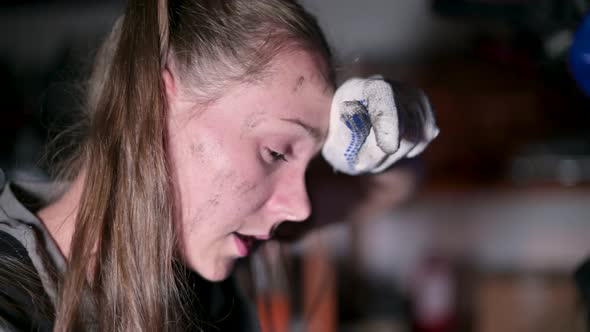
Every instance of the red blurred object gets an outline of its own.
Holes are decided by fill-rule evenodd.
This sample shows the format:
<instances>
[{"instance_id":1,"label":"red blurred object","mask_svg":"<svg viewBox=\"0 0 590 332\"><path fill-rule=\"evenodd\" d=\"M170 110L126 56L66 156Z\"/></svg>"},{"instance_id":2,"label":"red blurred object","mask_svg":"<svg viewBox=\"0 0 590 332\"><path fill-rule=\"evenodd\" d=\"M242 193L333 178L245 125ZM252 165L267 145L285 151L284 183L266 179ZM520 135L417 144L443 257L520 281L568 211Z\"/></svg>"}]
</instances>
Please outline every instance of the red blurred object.
<instances>
[{"instance_id":1,"label":"red blurred object","mask_svg":"<svg viewBox=\"0 0 590 332\"><path fill-rule=\"evenodd\" d=\"M416 332L450 332L456 330L457 318L458 313L457 304L456 280L451 261L443 256L435 255L426 258L419 267L416 274L412 288L411 295L413 319L413 330Z\"/></svg>"}]
</instances>

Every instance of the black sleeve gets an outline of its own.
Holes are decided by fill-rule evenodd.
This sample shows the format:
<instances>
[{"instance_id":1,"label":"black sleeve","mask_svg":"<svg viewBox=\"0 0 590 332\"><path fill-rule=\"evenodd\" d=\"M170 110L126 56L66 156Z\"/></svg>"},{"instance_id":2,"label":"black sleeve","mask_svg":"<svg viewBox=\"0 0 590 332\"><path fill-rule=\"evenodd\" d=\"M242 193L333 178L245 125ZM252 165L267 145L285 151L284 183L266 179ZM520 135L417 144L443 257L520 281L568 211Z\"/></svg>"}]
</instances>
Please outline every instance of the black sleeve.
<instances>
[{"instance_id":1,"label":"black sleeve","mask_svg":"<svg viewBox=\"0 0 590 332\"><path fill-rule=\"evenodd\" d=\"M590 332L590 259L587 259L584 263L577 268L574 274L574 278L578 287L578 290L582 296L582 300L584 303L586 311L586 321L587 325L586 329Z\"/></svg>"},{"instance_id":2,"label":"black sleeve","mask_svg":"<svg viewBox=\"0 0 590 332\"><path fill-rule=\"evenodd\" d=\"M27 331L51 332L53 325L53 309L42 285L41 281L25 248L18 240L8 233L0 231L0 331ZM28 272L19 279L15 274L15 264L22 271Z\"/></svg>"},{"instance_id":3,"label":"black sleeve","mask_svg":"<svg viewBox=\"0 0 590 332\"><path fill-rule=\"evenodd\" d=\"M587 331L590 331L590 259L588 259L580 266L576 270L574 276L577 285L583 301L585 305L586 313Z\"/></svg>"},{"instance_id":4,"label":"black sleeve","mask_svg":"<svg viewBox=\"0 0 590 332\"><path fill-rule=\"evenodd\" d=\"M195 313L197 320L205 331L229 331L260 332L255 311L251 306L254 306L246 300L239 291L235 282L231 277L221 282L213 282L206 280L194 272L187 269L187 276L191 291L189 291L185 300L189 305L192 304L191 311Z\"/></svg>"}]
</instances>

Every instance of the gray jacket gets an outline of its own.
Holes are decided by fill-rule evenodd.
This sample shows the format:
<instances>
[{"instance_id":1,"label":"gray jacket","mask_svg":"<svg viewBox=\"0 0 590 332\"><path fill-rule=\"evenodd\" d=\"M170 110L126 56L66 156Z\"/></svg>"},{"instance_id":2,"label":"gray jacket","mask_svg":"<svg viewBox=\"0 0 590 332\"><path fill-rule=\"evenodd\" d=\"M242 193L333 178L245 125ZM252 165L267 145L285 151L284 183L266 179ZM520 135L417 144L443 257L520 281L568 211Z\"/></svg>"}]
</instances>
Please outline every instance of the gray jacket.
<instances>
[{"instance_id":1,"label":"gray jacket","mask_svg":"<svg viewBox=\"0 0 590 332\"><path fill-rule=\"evenodd\" d=\"M55 312L57 278L64 272L66 264L63 256L42 222L36 217L35 212L48 203L51 192L51 184L43 183L19 183L7 182L0 169L0 331L52 331ZM195 294L199 294L198 302L201 306L200 310L195 308L200 321L210 322L204 326L205 330L220 331L260 331L254 307L242 295L233 278L217 283L206 281L194 272L190 272L189 278ZM88 331L95 330L88 325Z\"/></svg>"}]
</instances>

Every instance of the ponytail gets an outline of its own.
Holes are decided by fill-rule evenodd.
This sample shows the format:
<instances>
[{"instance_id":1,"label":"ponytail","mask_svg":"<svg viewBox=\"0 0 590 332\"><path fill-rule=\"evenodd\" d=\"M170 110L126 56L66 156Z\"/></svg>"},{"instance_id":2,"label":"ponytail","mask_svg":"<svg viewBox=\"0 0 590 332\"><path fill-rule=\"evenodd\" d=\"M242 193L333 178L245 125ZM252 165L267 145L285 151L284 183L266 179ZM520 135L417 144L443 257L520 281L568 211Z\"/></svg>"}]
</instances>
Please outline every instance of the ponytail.
<instances>
[{"instance_id":1,"label":"ponytail","mask_svg":"<svg viewBox=\"0 0 590 332\"><path fill-rule=\"evenodd\" d=\"M184 317L174 268L176 240L172 215L174 211L169 166L167 160L167 105L161 72L165 66L168 49L168 8L166 0L130 0L116 38L110 38L117 43L112 48L112 59L108 61L107 72L93 75L102 77L90 114L88 134L80 149L83 168L84 184L70 250L70 261L60 289L55 329L59 331L77 331L86 329L92 324L100 331L160 331L177 330Z\"/></svg>"}]
</instances>

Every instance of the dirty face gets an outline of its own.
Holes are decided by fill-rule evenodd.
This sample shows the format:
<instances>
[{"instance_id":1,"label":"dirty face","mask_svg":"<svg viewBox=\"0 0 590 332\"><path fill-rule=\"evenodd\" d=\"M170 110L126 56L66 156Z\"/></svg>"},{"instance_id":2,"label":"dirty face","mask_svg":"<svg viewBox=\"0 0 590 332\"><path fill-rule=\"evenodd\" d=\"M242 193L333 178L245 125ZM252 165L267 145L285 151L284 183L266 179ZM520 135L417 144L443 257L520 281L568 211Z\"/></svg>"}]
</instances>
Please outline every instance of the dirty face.
<instances>
[{"instance_id":1,"label":"dirty face","mask_svg":"<svg viewBox=\"0 0 590 332\"><path fill-rule=\"evenodd\" d=\"M304 181L305 170L312 157L318 153L327 133L330 107L333 91L321 73L316 60L305 52L292 52L278 55L272 63L270 73L262 82L236 85L230 88L221 98L201 109L188 99L178 95L172 78L165 76L170 112L169 126L171 158L174 171L178 210L178 226L181 251L188 265L207 280L222 280L228 276L236 259L249 254L255 241L269 239L277 225L284 221L303 221L311 214L310 204Z\"/></svg>"}]
</instances>

